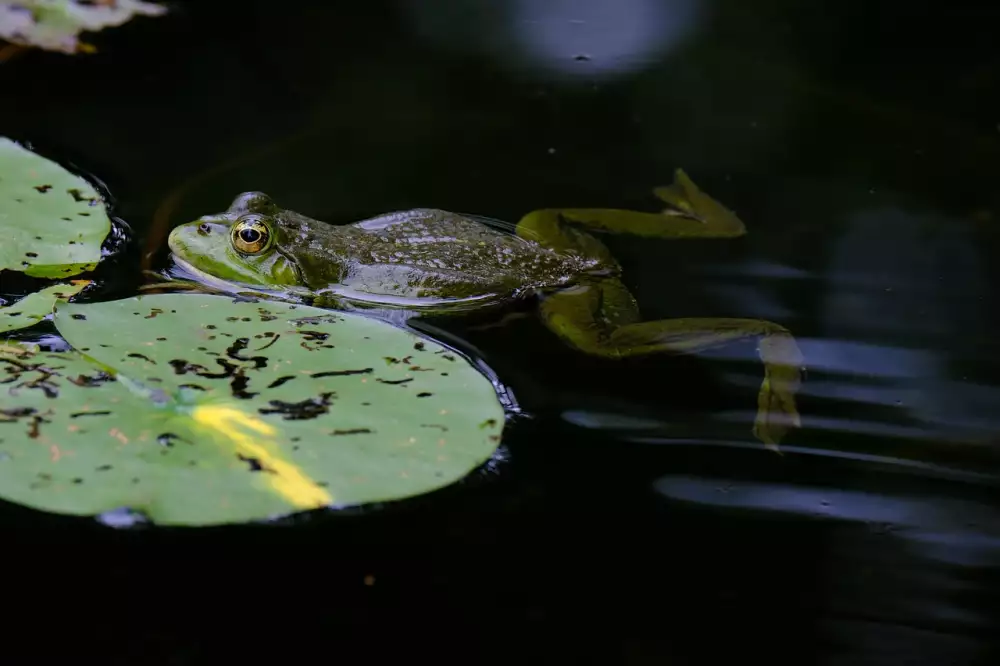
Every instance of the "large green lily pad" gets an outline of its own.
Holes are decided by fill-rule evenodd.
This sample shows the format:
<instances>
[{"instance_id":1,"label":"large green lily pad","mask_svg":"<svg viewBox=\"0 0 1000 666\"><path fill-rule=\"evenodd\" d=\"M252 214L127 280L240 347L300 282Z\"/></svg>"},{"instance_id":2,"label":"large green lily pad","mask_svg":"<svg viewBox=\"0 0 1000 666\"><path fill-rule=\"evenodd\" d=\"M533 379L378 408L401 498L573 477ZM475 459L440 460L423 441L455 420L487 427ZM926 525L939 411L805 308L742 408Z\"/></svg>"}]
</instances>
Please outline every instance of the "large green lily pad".
<instances>
[{"instance_id":1,"label":"large green lily pad","mask_svg":"<svg viewBox=\"0 0 1000 666\"><path fill-rule=\"evenodd\" d=\"M78 293L91 282L86 280L80 280L70 284L61 284L52 285L34 293L28 295L9 305L0 307L0 333L33 326L50 315L57 300L68 298Z\"/></svg>"},{"instance_id":2,"label":"large green lily pad","mask_svg":"<svg viewBox=\"0 0 1000 666\"><path fill-rule=\"evenodd\" d=\"M5 137L0 137L0 238L0 270L8 269L23 272L30 276L63 278L93 269L101 259L101 246L111 228L111 222L101 197L89 182Z\"/></svg>"},{"instance_id":3,"label":"large green lily pad","mask_svg":"<svg viewBox=\"0 0 1000 666\"><path fill-rule=\"evenodd\" d=\"M56 354L0 346L0 497L43 510L90 516L126 506L158 524L204 525L264 519L306 509L394 500L426 493L460 479L495 454L505 416L492 383L461 356L430 340L370 318L281 303L239 301L215 295L161 294L95 304L58 303L55 326L80 353Z\"/></svg>"},{"instance_id":4,"label":"large green lily pad","mask_svg":"<svg viewBox=\"0 0 1000 666\"><path fill-rule=\"evenodd\" d=\"M78 38L82 31L96 31L123 24L137 15L157 16L167 12L164 6L138 0L106 0L97 2L77 0L0 0L0 37L16 44L72 54L82 51L93 51L92 47L81 43Z\"/></svg>"}]
</instances>

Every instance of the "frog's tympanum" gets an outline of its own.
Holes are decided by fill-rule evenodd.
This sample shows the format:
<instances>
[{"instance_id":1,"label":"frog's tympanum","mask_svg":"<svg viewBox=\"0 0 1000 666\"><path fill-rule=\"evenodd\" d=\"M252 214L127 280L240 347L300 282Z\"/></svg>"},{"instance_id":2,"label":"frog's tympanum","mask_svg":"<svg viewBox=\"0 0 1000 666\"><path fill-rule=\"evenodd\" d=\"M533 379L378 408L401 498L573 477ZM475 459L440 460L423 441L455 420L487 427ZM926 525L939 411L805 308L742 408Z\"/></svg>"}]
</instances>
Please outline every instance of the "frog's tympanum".
<instances>
[{"instance_id":1,"label":"frog's tympanum","mask_svg":"<svg viewBox=\"0 0 1000 666\"><path fill-rule=\"evenodd\" d=\"M603 243L585 230L661 238L733 238L746 233L740 218L700 190L681 169L676 171L674 184L653 190L669 207L658 214L614 209L548 209L531 212L518 222L515 235L501 231L476 218L435 209L417 209L386 214L349 225L332 226L279 207L264 194L252 192L239 195L227 211L178 226L169 235L169 246L178 264L205 282L229 290L255 291L310 300L315 305L359 304L437 313L484 306L535 295L544 324L568 344L587 354L615 358L654 353L691 353L752 336L760 338L759 352L766 373L759 393L754 435L772 449L791 425L800 425L794 398L799 383L802 358L793 338L783 326L763 320L728 318L693 318L641 321L634 298L619 279L620 268Z\"/></svg>"}]
</instances>

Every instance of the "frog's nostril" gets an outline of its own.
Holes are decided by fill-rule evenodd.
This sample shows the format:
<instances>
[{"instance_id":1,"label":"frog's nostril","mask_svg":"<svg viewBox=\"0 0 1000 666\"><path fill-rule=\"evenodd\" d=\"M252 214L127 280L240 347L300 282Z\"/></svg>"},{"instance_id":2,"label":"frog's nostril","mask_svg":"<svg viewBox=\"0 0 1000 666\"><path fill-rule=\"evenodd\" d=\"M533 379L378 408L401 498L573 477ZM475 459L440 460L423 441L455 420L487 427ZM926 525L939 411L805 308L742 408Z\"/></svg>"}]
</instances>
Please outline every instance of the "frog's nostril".
<instances>
[{"instance_id":1,"label":"frog's nostril","mask_svg":"<svg viewBox=\"0 0 1000 666\"><path fill-rule=\"evenodd\" d=\"M198 226L198 233L201 235L208 235L210 232L210 228L208 224L204 223Z\"/></svg>"}]
</instances>

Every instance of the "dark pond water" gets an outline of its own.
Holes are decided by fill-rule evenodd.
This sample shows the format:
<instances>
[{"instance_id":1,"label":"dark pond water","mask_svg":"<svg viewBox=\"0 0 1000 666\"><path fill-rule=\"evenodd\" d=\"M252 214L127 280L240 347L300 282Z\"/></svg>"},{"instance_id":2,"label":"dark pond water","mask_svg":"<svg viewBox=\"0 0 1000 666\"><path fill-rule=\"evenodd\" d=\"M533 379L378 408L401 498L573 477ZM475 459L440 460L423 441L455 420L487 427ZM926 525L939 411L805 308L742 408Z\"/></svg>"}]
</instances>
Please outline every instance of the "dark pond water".
<instances>
[{"instance_id":1,"label":"dark pond water","mask_svg":"<svg viewBox=\"0 0 1000 666\"><path fill-rule=\"evenodd\" d=\"M761 372L751 341L690 358L650 357L617 363L588 359L565 348L531 316L485 331L457 321L436 322L478 353L514 391L527 415L509 428L505 461L442 493L399 508L284 528L126 534L7 510L9 536L59 555L43 575L75 614L97 603L112 604L107 627L89 634L116 663L190 663L236 655L288 655L306 645L335 661L350 653L498 663L531 658L694 664L751 658L801 664L996 664L1000 613L1000 351L996 342L1000 141L1000 54L994 46L998 12L981 3L827 2L820 0L440 0L371 2L176 2L169 17L135 22L94 39L101 52L84 58L25 52L0 65L0 134L22 138L103 178L136 235L134 266L125 261L108 293L134 291L140 263L161 267L169 226L225 207L237 192L263 189L285 207L338 224L396 209L431 206L515 221L528 210L558 206L657 209L649 192L682 166L708 192L739 212L751 232L741 240L661 242L619 236L607 238L647 319L687 316L753 317L779 321L799 339L809 370L799 398L804 426L787 437L782 458L764 451L749 433Z\"/></svg>"}]
</instances>

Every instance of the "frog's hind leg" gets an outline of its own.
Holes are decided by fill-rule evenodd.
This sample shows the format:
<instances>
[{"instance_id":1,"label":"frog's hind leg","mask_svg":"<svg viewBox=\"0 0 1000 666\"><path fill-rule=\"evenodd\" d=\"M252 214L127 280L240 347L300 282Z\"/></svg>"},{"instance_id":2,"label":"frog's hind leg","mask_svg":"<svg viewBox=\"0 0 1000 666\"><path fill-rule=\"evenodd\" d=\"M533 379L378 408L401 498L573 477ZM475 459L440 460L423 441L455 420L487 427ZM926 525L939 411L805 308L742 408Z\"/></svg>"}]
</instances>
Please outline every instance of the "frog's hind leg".
<instances>
[{"instance_id":1,"label":"frog's hind leg","mask_svg":"<svg viewBox=\"0 0 1000 666\"><path fill-rule=\"evenodd\" d=\"M758 410L753 432L767 447L776 450L777 444L791 426L800 427L800 421L795 402L803 359L794 339L784 327L764 320L729 318L685 318L641 322L635 300L621 282L615 279L605 279L570 288L545 297L540 306L542 318L546 325L568 344L585 353L610 358L619 358L656 353L688 354L720 346L748 337L760 337L758 352L764 366L764 377L758 396Z\"/></svg>"},{"instance_id":2,"label":"frog's hind leg","mask_svg":"<svg viewBox=\"0 0 1000 666\"><path fill-rule=\"evenodd\" d=\"M610 257L603 245L583 230L627 234L668 239L693 238L733 238L747 233L743 222L731 211L699 189L683 170L676 169L674 184L655 188L653 194L671 206L659 213L653 213L616 209L541 209L528 214L517 224L517 234L557 250L575 250L593 256Z\"/></svg>"}]
</instances>

